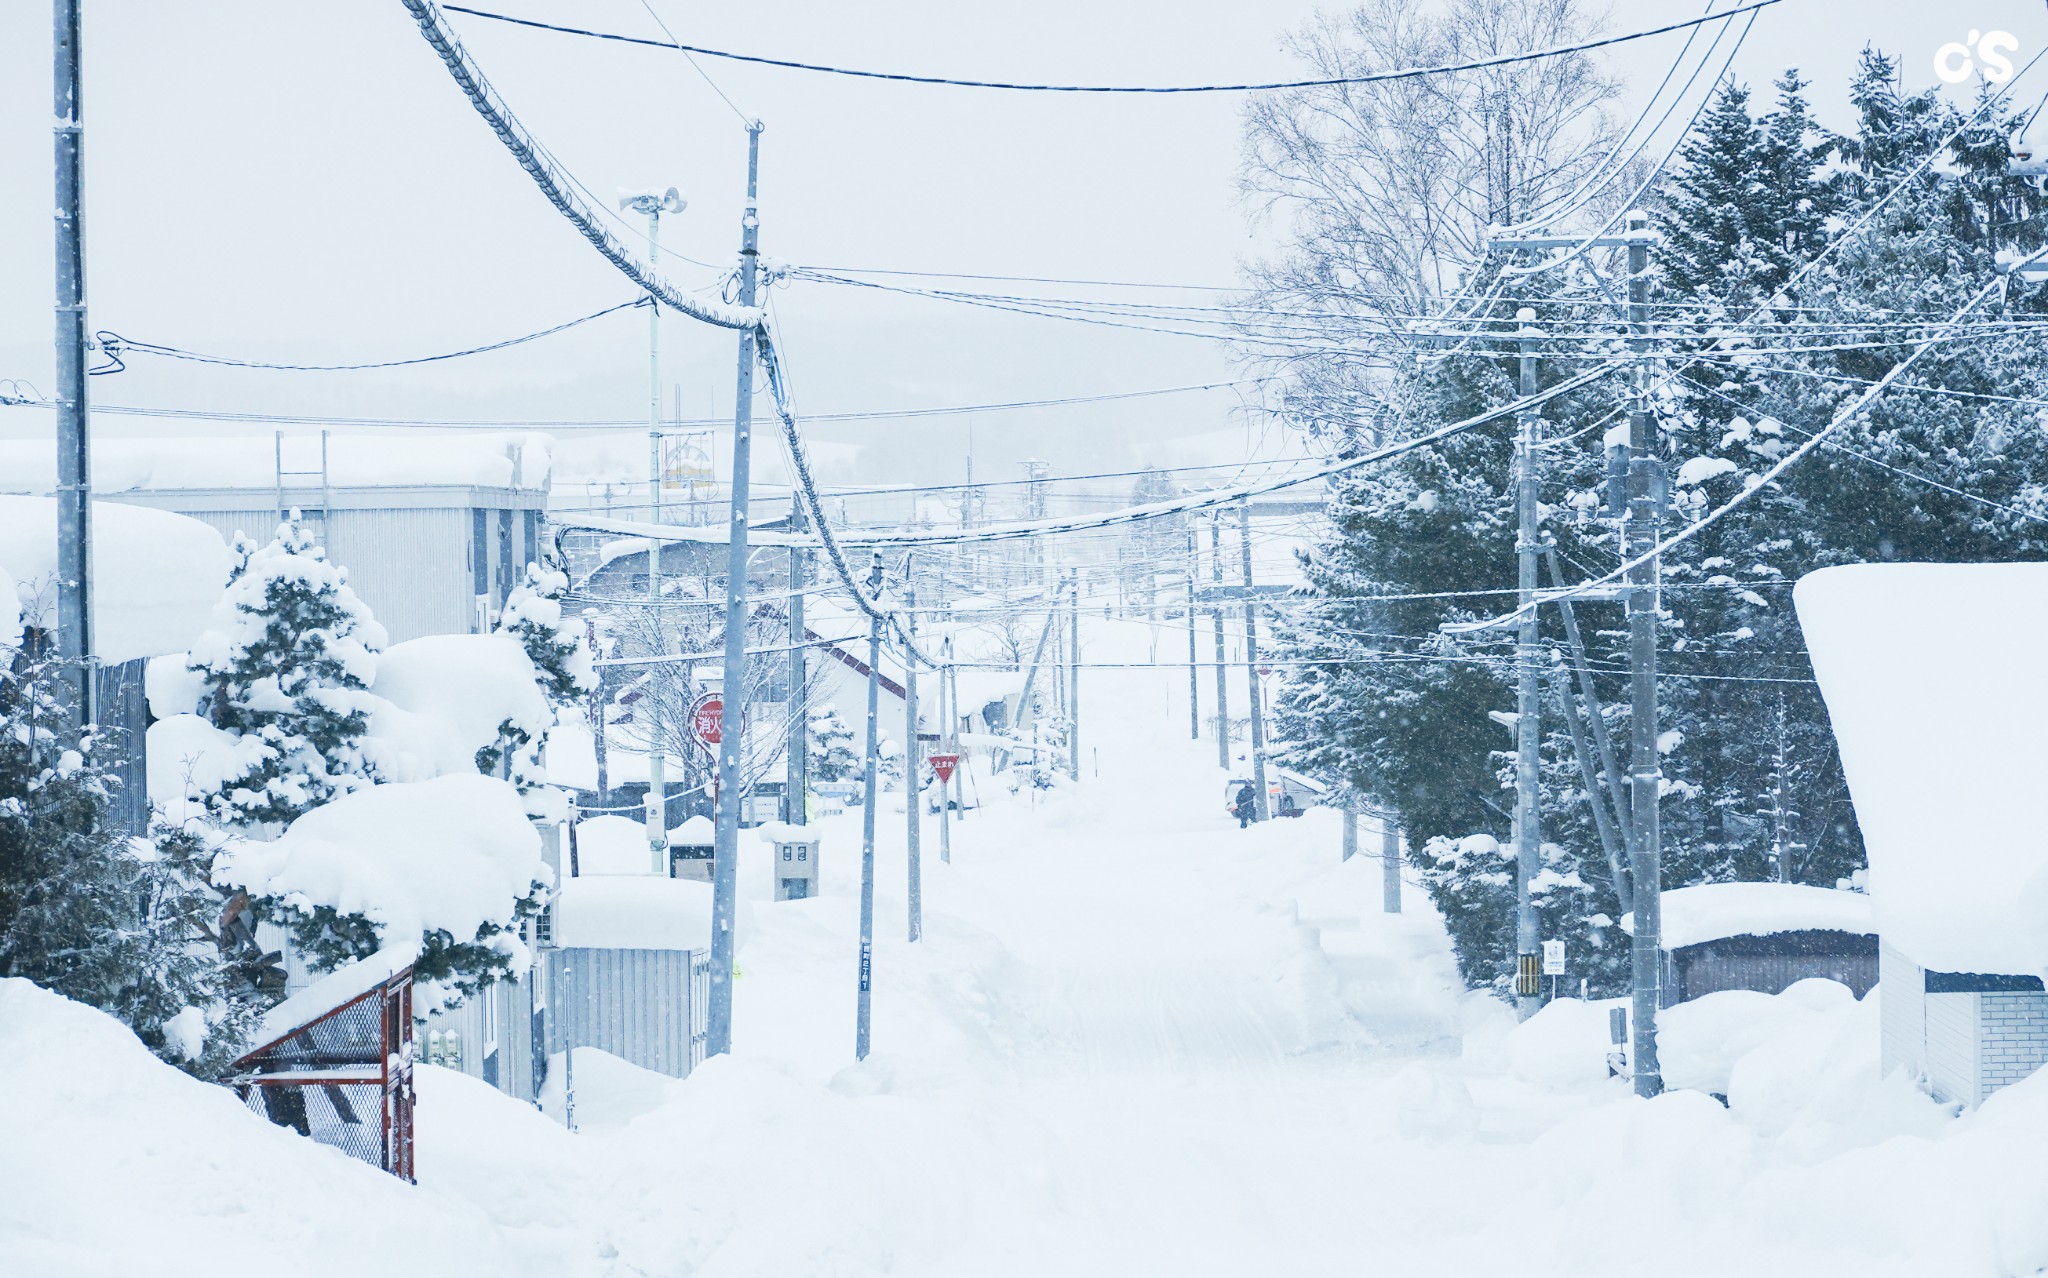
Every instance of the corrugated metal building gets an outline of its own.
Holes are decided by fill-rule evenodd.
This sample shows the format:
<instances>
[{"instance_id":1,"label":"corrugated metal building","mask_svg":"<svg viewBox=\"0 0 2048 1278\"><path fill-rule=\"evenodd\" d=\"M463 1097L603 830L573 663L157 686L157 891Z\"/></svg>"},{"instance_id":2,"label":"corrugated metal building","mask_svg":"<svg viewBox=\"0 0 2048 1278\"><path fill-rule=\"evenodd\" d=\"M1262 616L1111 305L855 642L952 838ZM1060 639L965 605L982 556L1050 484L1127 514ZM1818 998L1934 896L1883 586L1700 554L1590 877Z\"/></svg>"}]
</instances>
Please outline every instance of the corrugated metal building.
<instances>
[{"instance_id":1,"label":"corrugated metal building","mask_svg":"<svg viewBox=\"0 0 2048 1278\"><path fill-rule=\"evenodd\" d=\"M395 643L426 635L485 631L527 564L538 559L549 486L546 446L530 439L417 436L327 436L201 436L163 440L105 439L94 442L95 491L123 502L191 515L231 538L238 533L266 541L286 511L300 510L331 561L349 569L350 582ZM0 448L0 486L23 493L48 490L50 464L18 440Z\"/></svg>"}]
</instances>

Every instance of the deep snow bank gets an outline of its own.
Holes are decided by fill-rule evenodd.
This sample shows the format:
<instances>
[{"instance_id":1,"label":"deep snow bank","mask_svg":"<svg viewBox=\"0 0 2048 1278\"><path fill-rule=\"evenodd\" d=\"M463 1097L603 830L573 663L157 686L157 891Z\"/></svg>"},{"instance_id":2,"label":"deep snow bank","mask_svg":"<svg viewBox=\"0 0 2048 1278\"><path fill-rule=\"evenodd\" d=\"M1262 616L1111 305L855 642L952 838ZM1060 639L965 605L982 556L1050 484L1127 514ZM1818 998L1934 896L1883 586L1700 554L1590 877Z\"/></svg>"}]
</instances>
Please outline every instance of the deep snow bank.
<instances>
[{"instance_id":1,"label":"deep snow bank","mask_svg":"<svg viewBox=\"0 0 2048 1278\"><path fill-rule=\"evenodd\" d=\"M595 1244L546 1253L506 1234L482 1210L433 1187L437 1161L458 1159L504 1121L501 1096L482 1114L445 1101L440 1086L423 1089L421 1128L433 1138L422 1158L423 1185L413 1187L250 1113L229 1090L196 1081L157 1061L126 1028L100 1013L21 980L0 983L0 1133L0 1272L37 1278L131 1275L214 1277L240 1262L273 1277L356 1278L366 1274L523 1274L600 1273ZM588 1257L589 1268L563 1268L566 1254Z\"/></svg>"}]
</instances>

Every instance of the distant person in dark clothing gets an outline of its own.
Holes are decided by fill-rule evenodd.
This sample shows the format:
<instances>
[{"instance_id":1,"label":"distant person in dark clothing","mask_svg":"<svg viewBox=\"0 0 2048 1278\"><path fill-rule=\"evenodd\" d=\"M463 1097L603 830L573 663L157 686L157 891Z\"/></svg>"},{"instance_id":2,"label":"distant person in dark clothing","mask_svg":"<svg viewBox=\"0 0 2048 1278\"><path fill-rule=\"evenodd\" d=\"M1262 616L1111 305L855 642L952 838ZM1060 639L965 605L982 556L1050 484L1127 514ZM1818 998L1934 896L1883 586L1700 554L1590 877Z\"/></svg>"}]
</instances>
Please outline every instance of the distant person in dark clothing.
<instances>
[{"instance_id":1,"label":"distant person in dark clothing","mask_svg":"<svg viewBox=\"0 0 2048 1278\"><path fill-rule=\"evenodd\" d=\"M1247 782L1241 786L1234 796L1232 811L1239 820L1241 829L1248 828L1255 815L1255 795L1252 785Z\"/></svg>"}]
</instances>

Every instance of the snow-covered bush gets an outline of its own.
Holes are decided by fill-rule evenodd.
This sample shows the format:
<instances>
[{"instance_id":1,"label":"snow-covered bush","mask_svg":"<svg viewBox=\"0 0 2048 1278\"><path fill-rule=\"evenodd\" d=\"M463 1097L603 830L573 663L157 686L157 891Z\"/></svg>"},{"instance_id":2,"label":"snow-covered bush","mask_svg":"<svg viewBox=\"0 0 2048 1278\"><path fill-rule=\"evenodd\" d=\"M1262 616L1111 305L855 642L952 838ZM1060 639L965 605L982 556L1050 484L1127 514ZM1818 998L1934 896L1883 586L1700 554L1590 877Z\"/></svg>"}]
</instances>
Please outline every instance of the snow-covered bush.
<instances>
[{"instance_id":1,"label":"snow-covered bush","mask_svg":"<svg viewBox=\"0 0 2048 1278\"><path fill-rule=\"evenodd\" d=\"M366 787L297 818L276 840L234 840L215 863L215 881L248 891L260 917L288 929L300 953L322 971L391 947L417 948L416 977L465 994L525 969L530 958L517 927L540 909L553 882L519 793L505 780L470 774Z\"/></svg>"},{"instance_id":2,"label":"snow-covered bush","mask_svg":"<svg viewBox=\"0 0 2048 1278\"><path fill-rule=\"evenodd\" d=\"M236 740L238 758L205 800L212 815L226 825L245 827L289 822L332 799L376 782L379 772L364 748L377 653L386 635L348 584L345 570L329 562L295 513L266 547L237 542L238 562L209 629L194 645L189 664L203 679L202 714Z\"/></svg>"}]
</instances>

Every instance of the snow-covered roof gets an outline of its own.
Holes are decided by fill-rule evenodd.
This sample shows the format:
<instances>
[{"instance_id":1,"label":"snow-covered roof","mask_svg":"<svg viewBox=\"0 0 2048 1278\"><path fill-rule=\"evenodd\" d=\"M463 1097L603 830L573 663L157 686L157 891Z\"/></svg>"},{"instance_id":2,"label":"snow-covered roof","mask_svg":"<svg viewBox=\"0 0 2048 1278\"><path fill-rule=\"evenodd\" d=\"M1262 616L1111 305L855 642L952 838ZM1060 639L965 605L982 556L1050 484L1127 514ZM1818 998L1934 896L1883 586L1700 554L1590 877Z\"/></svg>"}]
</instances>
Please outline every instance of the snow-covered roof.
<instances>
[{"instance_id":1,"label":"snow-covered roof","mask_svg":"<svg viewBox=\"0 0 2048 1278\"><path fill-rule=\"evenodd\" d=\"M94 649L103 662L116 663L183 650L206 628L233 563L222 535L208 524L179 514L107 501L94 501L92 511ZM0 495L0 584L20 600L20 622L50 628L56 621L57 503L50 497ZM9 601L0 602L0 645L12 646L14 630L8 623ZM0 475L9 475L7 458L0 454Z\"/></svg>"},{"instance_id":2,"label":"snow-covered roof","mask_svg":"<svg viewBox=\"0 0 2048 1278\"><path fill-rule=\"evenodd\" d=\"M348 1003L404 970L418 955L415 947L398 946L385 948L368 957L340 967L265 1012L249 1041L250 1051L258 1051L273 1044L301 1026Z\"/></svg>"},{"instance_id":3,"label":"snow-covered roof","mask_svg":"<svg viewBox=\"0 0 2048 1278\"><path fill-rule=\"evenodd\" d=\"M507 782L473 773L417 782L375 785L356 791L300 816L274 841L235 840L216 863L216 881L312 906L327 905L343 913L362 913L377 924L384 946L419 945L428 929L442 929L466 941L484 924L511 925L515 901L528 895L534 882L550 885L551 873L541 858L541 843L516 789ZM515 937L500 936L509 950L519 948Z\"/></svg>"},{"instance_id":4,"label":"snow-covered roof","mask_svg":"<svg viewBox=\"0 0 2048 1278\"><path fill-rule=\"evenodd\" d=\"M699 813L686 818L677 825L669 830L669 840L672 846L708 846L713 844L715 839L715 824L711 818Z\"/></svg>"},{"instance_id":5,"label":"snow-covered roof","mask_svg":"<svg viewBox=\"0 0 2048 1278\"><path fill-rule=\"evenodd\" d=\"M1661 894L1660 943L1666 951L1739 936L1759 936L1798 931L1835 931L1863 935L1875 933L1870 898L1861 893L1809 885L1768 882L1710 883L1668 890ZM1624 915L1621 927L1633 934L1633 915Z\"/></svg>"},{"instance_id":6,"label":"snow-covered roof","mask_svg":"<svg viewBox=\"0 0 2048 1278\"><path fill-rule=\"evenodd\" d=\"M576 826L577 873L582 876L655 875L657 871L646 835L646 826L641 822L621 815L601 815L580 820Z\"/></svg>"},{"instance_id":7,"label":"snow-covered roof","mask_svg":"<svg viewBox=\"0 0 2048 1278\"><path fill-rule=\"evenodd\" d=\"M333 435L326 444L326 480L332 488L442 486L538 489L547 485L551 441L540 434L463 434L419 432L400 438L371 435ZM279 447L273 434L205 435L95 438L92 447L93 483L97 493L185 490L255 489L274 493L278 482ZM0 491L46 495L55 491L55 445L48 439L0 440ZM286 436L281 449L288 489L320 485L321 442L317 436Z\"/></svg>"},{"instance_id":8,"label":"snow-covered roof","mask_svg":"<svg viewBox=\"0 0 2048 1278\"><path fill-rule=\"evenodd\" d=\"M1941 971L2037 975L2048 971L2048 833L2038 806L2042 779L2048 771L2048 670L2041 647L2048 630L2048 564L1884 564L1826 568L1799 581L1794 600L1833 726L1870 862L1869 885L1878 932L1920 964Z\"/></svg>"},{"instance_id":9,"label":"snow-covered roof","mask_svg":"<svg viewBox=\"0 0 2048 1278\"><path fill-rule=\"evenodd\" d=\"M707 882L652 876L579 877L565 880L553 904L552 943L563 948L700 949L709 946L712 914L712 887Z\"/></svg>"}]
</instances>

